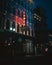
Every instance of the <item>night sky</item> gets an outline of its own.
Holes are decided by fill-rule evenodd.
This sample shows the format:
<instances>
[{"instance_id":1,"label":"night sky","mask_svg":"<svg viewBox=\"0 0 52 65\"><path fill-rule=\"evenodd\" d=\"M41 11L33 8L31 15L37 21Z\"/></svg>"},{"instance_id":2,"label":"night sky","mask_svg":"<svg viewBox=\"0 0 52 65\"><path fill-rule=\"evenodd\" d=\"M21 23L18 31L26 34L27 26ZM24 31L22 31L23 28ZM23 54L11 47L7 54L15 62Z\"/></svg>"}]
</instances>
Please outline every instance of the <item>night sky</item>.
<instances>
[{"instance_id":1,"label":"night sky","mask_svg":"<svg viewBox=\"0 0 52 65\"><path fill-rule=\"evenodd\" d=\"M46 12L48 26L49 27L47 28L52 30L52 0L33 0L35 1L34 6L35 7L38 5L43 7L44 9L45 7L47 14Z\"/></svg>"}]
</instances>

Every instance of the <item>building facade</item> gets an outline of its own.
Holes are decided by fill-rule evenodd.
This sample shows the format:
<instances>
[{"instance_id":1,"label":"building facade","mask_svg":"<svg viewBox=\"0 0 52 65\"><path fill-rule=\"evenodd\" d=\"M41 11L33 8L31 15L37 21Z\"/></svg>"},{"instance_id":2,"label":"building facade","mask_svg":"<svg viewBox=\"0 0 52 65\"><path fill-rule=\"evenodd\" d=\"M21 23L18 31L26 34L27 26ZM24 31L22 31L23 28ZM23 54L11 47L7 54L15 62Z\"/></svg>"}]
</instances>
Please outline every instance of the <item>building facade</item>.
<instances>
[{"instance_id":1,"label":"building facade","mask_svg":"<svg viewBox=\"0 0 52 65\"><path fill-rule=\"evenodd\" d=\"M40 7L36 7L35 9L33 8L34 4L33 0L32 1L30 0L2 0L1 3L1 12L0 27L0 33L1 33L0 36L0 43L1 47L3 44L5 48L6 46L7 50L6 51L8 52L6 53L14 56L15 55L23 55L28 56L26 55L30 56L28 55L32 56L33 55L38 56L45 55L46 52L47 54L48 48L48 32L46 20L47 19L46 16L46 12L44 8ZM3 31L4 29L4 33ZM2 31L2 34L1 32Z\"/></svg>"},{"instance_id":2,"label":"building facade","mask_svg":"<svg viewBox=\"0 0 52 65\"><path fill-rule=\"evenodd\" d=\"M17 0L12 0L10 1L10 0L7 1L5 2L5 1L3 1L4 3L2 3L3 5L2 5L4 7L3 9L4 9L4 12L3 12L2 22L4 20L3 24L1 23L3 25L3 29L13 31L20 33L20 34L29 35L29 36L34 36L34 22L33 22L33 13L32 13L32 10L33 10L33 5L28 0L27 1L24 0L23 2L22 0L17 1ZM6 4L6 5L5 4ZM5 6L4 6L5 5Z\"/></svg>"},{"instance_id":3,"label":"building facade","mask_svg":"<svg viewBox=\"0 0 52 65\"><path fill-rule=\"evenodd\" d=\"M33 9L33 2L32 2L29 0L2 0L1 9L2 9L1 12L1 16L2 14L1 18L0 22L1 20L0 24L1 22L0 27L1 32L3 29L5 32L3 34L1 33L2 35L1 34L2 39L2 41L0 37L0 41L1 45L3 42L4 47L7 46L8 47L7 51L8 49L7 53L10 54L11 53L13 55L17 54L21 55L19 54L23 55L22 54L28 55L32 55L33 53L33 37L35 36L34 29L34 24L33 19L34 21L33 16L33 11L32 13ZM9 32L6 32L7 31Z\"/></svg>"}]
</instances>

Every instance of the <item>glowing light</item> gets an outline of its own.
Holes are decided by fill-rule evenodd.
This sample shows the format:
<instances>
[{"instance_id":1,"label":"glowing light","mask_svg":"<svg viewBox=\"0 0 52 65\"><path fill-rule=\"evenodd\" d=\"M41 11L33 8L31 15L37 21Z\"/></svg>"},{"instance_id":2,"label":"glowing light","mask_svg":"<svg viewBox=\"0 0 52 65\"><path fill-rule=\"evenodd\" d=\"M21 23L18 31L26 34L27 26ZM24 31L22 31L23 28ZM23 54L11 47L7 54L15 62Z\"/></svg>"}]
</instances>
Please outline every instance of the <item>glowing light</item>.
<instances>
[{"instance_id":1,"label":"glowing light","mask_svg":"<svg viewBox=\"0 0 52 65\"><path fill-rule=\"evenodd\" d=\"M8 46L10 46L10 43L8 43Z\"/></svg>"},{"instance_id":2,"label":"glowing light","mask_svg":"<svg viewBox=\"0 0 52 65\"><path fill-rule=\"evenodd\" d=\"M14 39L13 42L14 43L15 43Z\"/></svg>"},{"instance_id":3,"label":"glowing light","mask_svg":"<svg viewBox=\"0 0 52 65\"><path fill-rule=\"evenodd\" d=\"M33 17L36 18L36 16Z\"/></svg>"},{"instance_id":4,"label":"glowing light","mask_svg":"<svg viewBox=\"0 0 52 65\"><path fill-rule=\"evenodd\" d=\"M29 35L29 31L27 31L27 35Z\"/></svg>"},{"instance_id":5,"label":"glowing light","mask_svg":"<svg viewBox=\"0 0 52 65\"><path fill-rule=\"evenodd\" d=\"M37 19L38 20L39 20L38 16Z\"/></svg>"},{"instance_id":6,"label":"glowing light","mask_svg":"<svg viewBox=\"0 0 52 65\"><path fill-rule=\"evenodd\" d=\"M25 24L22 25L25 26Z\"/></svg>"},{"instance_id":7,"label":"glowing light","mask_svg":"<svg viewBox=\"0 0 52 65\"><path fill-rule=\"evenodd\" d=\"M23 14L25 14L25 11L23 11Z\"/></svg>"},{"instance_id":8,"label":"glowing light","mask_svg":"<svg viewBox=\"0 0 52 65\"><path fill-rule=\"evenodd\" d=\"M27 18L24 17L23 19L25 20Z\"/></svg>"},{"instance_id":9,"label":"glowing light","mask_svg":"<svg viewBox=\"0 0 52 65\"><path fill-rule=\"evenodd\" d=\"M13 31L15 31L15 28L13 28Z\"/></svg>"},{"instance_id":10,"label":"glowing light","mask_svg":"<svg viewBox=\"0 0 52 65\"><path fill-rule=\"evenodd\" d=\"M39 16L35 13L34 16L34 18L40 21L41 21L41 17Z\"/></svg>"},{"instance_id":11,"label":"glowing light","mask_svg":"<svg viewBox=\"0 0 52 65\"><path fill-rule=\"evenodd\" d=\"M22 16L25 17L25 14Z\"/></svg>"},{"instance_id":12,"label":"glowing light","mask_svg":"<svg viewBox=\"0 0 52 65\"><path fill-rule=\"evenodd\" d=\"M25 36L25 31L23 33Z\"/></svg>"},{"instance_id":13,"label":"glowing light","mask_svg":"<svg viewBox=\"0 0 52 65\"><path fill-rule=\"evenodd\" d=\"M46 53L48 50L48 48L45 48Z\"/></svg>"},{"instance_id":14,"label":"glowing light","mask_svg":"<svg viewBox=\"0 0 52 65\"><path fill-rule=\"evenodd\" d=\"M12 30L12 27L10 27L10 30Z\"/></svg>"},{"instance_id":15,"label":"glowing light","mask_svg":"<svg viewBox=\"0 0 52 65\"><path fill-rule=\"evenodd\" d=\"M39 17L39 21L41 21L41 17Z\"/></svg>"},{"instance_id":16,"label":"glowing light","mask_svg":"<svg viewBox=\"0 0 52 65\"><path fill-rule=\"evenodd\" d=\"M34 4L33 0L27 0L32 4Z\"/></svg>"},{"instance_id":17,"label":"glowing light","mask_svg":"<svg viewBox=\"0 0 52 65\"><path fill-rule=\"evenodd\" d=\"M50 33L48 36L52 37L52 35Z\"/></svg>"}]
</instances>

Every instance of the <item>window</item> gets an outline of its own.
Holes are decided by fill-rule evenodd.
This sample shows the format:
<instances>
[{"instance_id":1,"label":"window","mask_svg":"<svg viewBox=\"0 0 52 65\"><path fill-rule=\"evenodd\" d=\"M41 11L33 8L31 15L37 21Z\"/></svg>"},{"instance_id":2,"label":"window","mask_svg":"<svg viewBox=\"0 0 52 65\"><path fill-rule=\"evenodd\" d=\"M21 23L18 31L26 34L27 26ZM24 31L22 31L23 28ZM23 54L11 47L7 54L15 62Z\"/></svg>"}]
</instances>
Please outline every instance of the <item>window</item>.
<instances>
[{"instance_id":1,"label":"window","mask_svg":"<svg viewBox=\"0 0 52 65\"><path fill-rule=\"evenodd\" d=\"M20 4L20 0L18 0L18 4Z\"/></svg>"}]
</instances>

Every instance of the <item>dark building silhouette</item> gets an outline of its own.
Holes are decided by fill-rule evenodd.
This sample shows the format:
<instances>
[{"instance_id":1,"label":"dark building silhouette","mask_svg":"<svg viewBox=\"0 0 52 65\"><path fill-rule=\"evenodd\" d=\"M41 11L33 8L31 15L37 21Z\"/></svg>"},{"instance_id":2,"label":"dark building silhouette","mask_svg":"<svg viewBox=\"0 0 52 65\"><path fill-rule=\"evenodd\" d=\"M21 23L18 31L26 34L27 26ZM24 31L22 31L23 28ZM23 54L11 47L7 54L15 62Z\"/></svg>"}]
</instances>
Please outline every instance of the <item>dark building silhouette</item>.
<instances>
[{"instance_id":1,"label":"dark building silhouette","mask_svg":"<svg viewBox=\"0 0 52 65\"><path fill-rule=\"evenodd\" d=\"M41 52L41 47L42 47L42 51L44 50L45 51L45 49L48 44L48 31L47 24L46 11L44 8L38 6L38 7L33 10L34 14L34 22L35 34L36 41L35 42L35 46L36 44L39 48L40 47L38 51L37 52L39 51L39 53L43 53ZM44 48L43 50L43 46Z\"/></svg>"},{"instance_id":2,"label":"dark building silhouette","mask_svg":"<svg viewBox=\"0 0 52 65\"><path fill-rule=\"evenodd\" d=\"M52 30L48 30L48 34L49 42L49 53L51 57L52 54Z\"/></svg>"}]
</instances>

